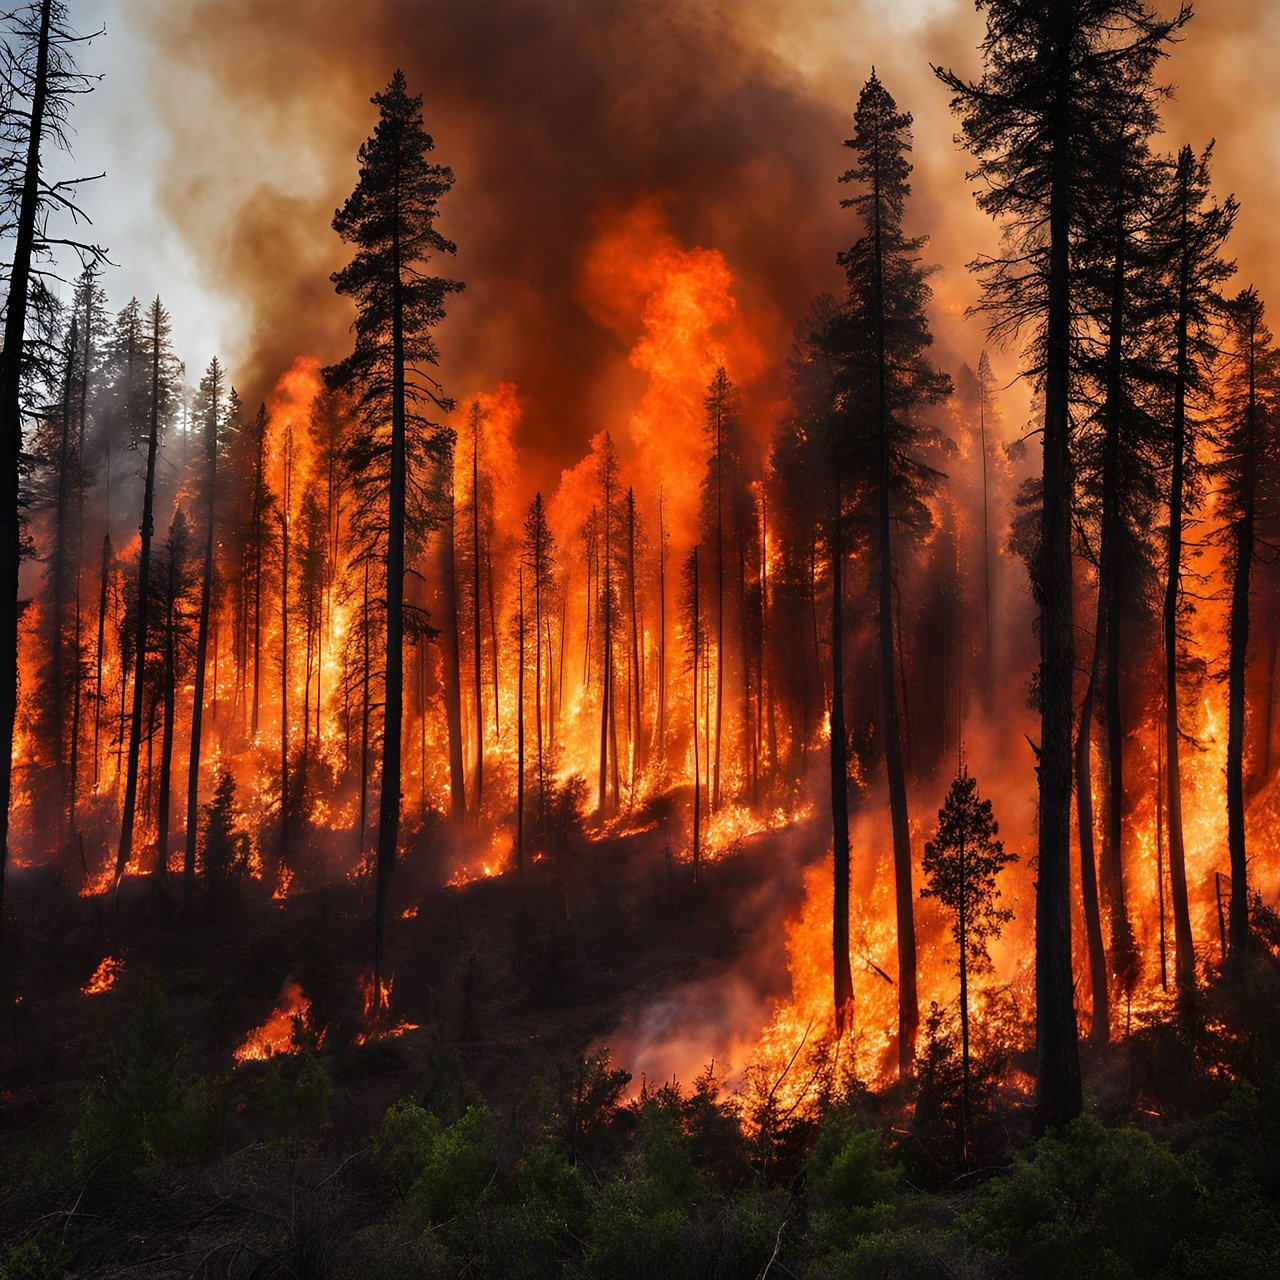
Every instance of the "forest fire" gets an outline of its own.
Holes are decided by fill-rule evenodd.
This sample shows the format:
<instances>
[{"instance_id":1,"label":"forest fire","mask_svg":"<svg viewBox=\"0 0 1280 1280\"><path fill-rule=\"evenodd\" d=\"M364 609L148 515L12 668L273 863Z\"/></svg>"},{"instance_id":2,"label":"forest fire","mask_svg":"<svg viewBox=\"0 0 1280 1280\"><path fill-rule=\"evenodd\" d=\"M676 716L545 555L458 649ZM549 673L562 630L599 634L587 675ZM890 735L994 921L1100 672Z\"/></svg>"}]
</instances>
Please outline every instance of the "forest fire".
<instances>
[{"instance_id":1,"label":"forest fire","mask_svg":"<svg viewBox=\"0 0 1280 1280\"><path fill-rule=\"evenodd\" d=\"M311 1002L297 982L289 978L269 1016L261 1026L251 1031L233 1055L238 1063L265 1060L275 1055L292 1052L296 1045L298 1034L310 1011Z\"/></svg>"},{"instance_id":2,"label":"forest fire","mask_svg":"<svg viewBox=\"0 0 1280 1280\"><path fill-rule=\"evenodd\" d=\"M73 100L98 84L65 0L24 0L0 21L6 42L9 291L0 354L0 674L14 682L0 702L0 977L13 988L5 1052L22 1078L0 1132L51 1082L86 1082L69 1139L75 1178L152 1178L167 1160L257 1161L282 1135L316 1202L290 1210L297 1257L354 1150L442 1273L486 1275L490 1236L584 1278L624 1254L606 1187L643 1195L641 1258L690 1258L681 1233L720 1242L691 1271L791 1275L908 1273L904 1194L964 1187L967 1224L986 1210L980 1185L1036 1141L1064 1148L1018 1165L1025 1186L1098 1155L1094 1118L1187 1125L1273 1097L1280 930L1280 351L1249 273L1270 271L1224 178L1263 167L1192 145L1161 65L1180 53L1191 12L1129 0L894 13L895 46L840 8L577 0L374 5L357 20L335 0L147 6L169 168L140 174L129 200L156 187L158 254L138 279L175 279L170 301L132 298L88 233L78 180L49 177L50 146L70 143ZM506 1105L567 1190L553 1211L520 1213L542 1163L513 1161ZM975 1274L1013 1274L1032 1246L988 1264L947 1213L920 1257L973 1259ZM193 1228L187 1255L230 1275L247 1260ZM679 1149L681 1204L668 1213L661 1153ZM1080 1274L1111 1245L1097 1235L1061 1254ZM1163 1217L1186 1218L1187 1179L1134 1179L1171 1188ZM49 1241L10 1238L0 1210L0 1265ZM1172 1275L1166 1259L1098 1266L1109 1274ZM763 1190L758 1216L726 1211L746 1185ZM200 1078L226 1057L262 1068Z\"/></svg>"}]
</instances>

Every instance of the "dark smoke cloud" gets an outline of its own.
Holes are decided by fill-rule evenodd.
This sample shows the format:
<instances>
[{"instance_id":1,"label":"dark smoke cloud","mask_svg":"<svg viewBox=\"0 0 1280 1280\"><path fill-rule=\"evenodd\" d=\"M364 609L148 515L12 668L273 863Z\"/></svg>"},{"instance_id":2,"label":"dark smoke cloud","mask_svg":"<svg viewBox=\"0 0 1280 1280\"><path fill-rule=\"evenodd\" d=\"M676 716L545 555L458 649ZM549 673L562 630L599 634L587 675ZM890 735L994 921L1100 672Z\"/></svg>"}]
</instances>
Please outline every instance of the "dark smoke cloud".
<instances>
[{"instance_id":1,"label":"dark smoke cloud","mask_svg":"<svg viewBox=\"0 0 1280 1280\"><path fill-rule=\"evenodd\" d=\"M328 359L342 351L349 314L332 294L326 277L343 256L328 220L355 177L355 148L373 123L368 98L399 64L425 99L424 120L458 179L441 224L459 246L458 258L441 266L469 283L441 336L446 384L457 395L513 379L525 407L521 443L534 447L550 475L576 460L611 412L600 389L617 385L604 373L626 357L627 339L594 323L574 296L583 256L601 220L648 197L658 199L679 242L717 246L740 279L738 301L770 330L762 336L773 353L784 354L792 325L812 291L832 283L842 223L834 181L846 128L838 112L811 94L783 61L752 42L754 32L735 7L567 0L445 0L430 4L400 2L201 0L156 11L163 56L158 87L172 122L168 212L204 262L211 285L241 306L247 337L238 357L240 377L255 396L302 350Z\"/></svg>"},{"instance_id":2,"label":"dark smoke cloud","mask_svg":"<svg viewBox=\"0 0 1280 1280\"><path fill-rule=\"evenodd\" d=\"M577 273L599 224L645 198L658 199L680 243L718 248L738 277L737 296L775 367L785 356L794 322L814 292L838 284L833 255L854 233L836 184L856 94L872 63L916 121L914 226L932 235L929 257L945 266L935 281L937 354L942 363L976 362L982 329L962 316L976 289L963 264L994 245L994 229L974 208L943 91L928 69L931 61L976 73L982 20L971 4L941 0L803 0L360 0L151 0L152 88L171 144L160 185L170 218L200 262L211 292L234 304L242 328L238 349L226 353L247 397L259 397L300 352L328 360L344 352L350 313L331 291L327 276L345 257L328 223L356 177L355 151L374 121L368 98L399 64L425 98L425 121L458 181L441 220L460 253L440 268L469 284L441 334L445 386L459 398L504 380L517 383L524 411L518 442L542 485L581 457L593 432L626 419L617 392L640 384L626 364L629 336L596 324L576 296ZM1280 92L1265 53L1280 23L1273 4L1207 3L1164 70L1179 90L1168 110L1170 147L1218 134L1221 184L1246 200L1236 245L1244 273L1265 288ZM765 378L753 399L767 417L778 383ZM1002 381L1017 367L1012 353L996 359Z\"/></svg>"}]
</instances>

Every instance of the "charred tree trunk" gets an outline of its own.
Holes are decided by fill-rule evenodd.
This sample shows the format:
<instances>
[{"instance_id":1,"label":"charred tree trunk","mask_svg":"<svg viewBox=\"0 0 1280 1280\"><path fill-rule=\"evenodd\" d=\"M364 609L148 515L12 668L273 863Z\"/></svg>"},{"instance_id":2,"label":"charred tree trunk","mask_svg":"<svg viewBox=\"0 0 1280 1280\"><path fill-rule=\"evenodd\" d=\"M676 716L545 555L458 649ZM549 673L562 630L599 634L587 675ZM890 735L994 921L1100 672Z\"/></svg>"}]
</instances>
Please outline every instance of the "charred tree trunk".
<instances>
[{"instance_id":1,"label":"charred tree trunk","mask_svg":"<svg viewBox=\"0 0 1280 1280\"><path fill-rule=\"evenodd\" d=\"M1081 892L1088 956L1091 997L1090 1041L1096 1046L1106 1044L1110 1038L1109 1001L1109 980L1101 920L1095 853L1091 750L1095 693L1101 662L1106 618L1104 604L1100 588L1096 616L1094 649L1084 697L1081 708L1075 748L1075 775L1078 837L1081 868Z\"/></svg>"},{"instance_id":2,"label":"charred tree trunk","mask_svg":"<svg viewBox=\"0 0 1280 1280\"><path fill-rule=\"evenodd\" d=\"M0 932L2 928L12 785L12 758L18 694L18 631L21 530L20 484L22 445L21 370L24 357L25 330L41 183L40 170L48 86L49 48L52 0L41 0L35 72L24 163L6 305L3 346L0 350Z\"/></svg>"},{"instance_id":3,"label":"charred tree trunk","mask_svg":"<svg viewBox=\"0 0 1280 1280\"><path fill-rule=\"evenodd\" d=\"M280 862L282 869L289 870L290 817L289 724L290 645L289 624L290 513L292 472L292 434L290 429L285 448L285 474L283 498L281 509L281 616L280 657L281 669L280 742Z\"/></svg>"},{"instance_id":4,"label":"charred tree trunk","mask_svg":"<svg viewBox=\"0 0 1280 1280\"><path fill-rule=\"evenodd\" d=\"M1128 912L1123 865L1123 730L1121 710L1121 546L1123 539L1123 518L1120 510L1121 398L1127 236L1121 211L1116 216L1107 360L1099 580L1106 611L1105 715L1108 771L1106 837L1103 844L1101 885L1110 923L1111 967L1128 995L1136 982L1137 951Z\"/></svg>"},{"instance_id":5,"label":"charred tree trunk","mask_svg":"<svg viewBox=\"0 0 1280 1280\"><path fill-rule=\"evenodd\" d=\"M692 555L692 603L693 609L692 718L694 761L693 842L693 879L695 884L699 883L701 864L701 774L699 754L698 689L701 656L699 643L701 628L700 619L699 548L695 545Z\"/></svg>"},{"instance_id":6,"label":"charred tree trunk","mask_svg":"<svg viewBox=\"0 0 1280 1280\"><path fill-rule=\"evenodd\" d=\"M518 570L518 603L517 626L518 655L517 678L517 770L516 837L517 873L522 875L524 864L524 829L523 825L524 803L524 686L525 664L525 620L523 600L523 563Z\"/></svg>"},{"instance_id":7,"label":"charred tree trunk","mask_svg":"<svg viewBox=\"0 0 1280 1280\"><path fill-rule=\"evenodd\" d=\"M450 770L450 818L455 828L460 829L465 825L467 809L463 757L461 706L460 643L458 619L455 553L455 519L451 466L446 521L439 540L440 572L442 587L444 661L444 698L446 714Z\"/></svg>"},{"instance_id":8,"label":"charred tree trunk","mask_svg":"<svg viewBox=\"0 0 1280 1280\"><path fill-rule=\"evenodd\" d=\"M1180 166L1180 227L1182 247L1180 255L1173 410L1167 572L1163 606L1165 713L1165 755L1170 888L1173 913L1175 953L1175 982L1180 995L1186 997L1195 986L1195 958L1189 911L1181 798L1179 708L1179 644L1178 615L1180 602L1187 436L1186 395L1190 373L1189 338L1190 245L1187 176Z\"/></svg>"},{"instance_id":9,"label":"charred tree trunk","mask_svg":"<svg viewBox=\"0 0 1280 1280\"><path fill-rule=\"evenodd\" d=\"M1255 546L1256 471L1260 412L1257 385L1257 344L1256 321L1252 316L1247 348L1248 378L1244 447L1240 461L1241 497L1240 511L1231 532L1233 560L1229 630L1227 786L1228 834L1231 880L1228 916L1228 955L1233 963L1242 960L1249 951L1248 882L1243 767L1246 703L1246 677L1250 614L1250 585Z\"/></svg>"},{"instance_id":10,"label":"charred tree trunk","mask_svg":"<svg viewBox=\"0 0 1280 1280\"><path fill-rule=\"evenodd\" d=\"M101 721L104 696L104 673L106 618L108 603L108 586L111 555L111 541L109 531L104 533L102 547L97 635L95 664L94 737L94 790L96 794L100 784L101 770Z\"/></svg>"},{"instance_id":11,"label":"charred tree trunk","mask_svg":"<svg viewBox=\"0 0 1280 1280\"><path fill-rule=\"evenodd\" d=\"M1050 164L1047 328L1040 545L1032 583L1039 609L1041 741L1038 768L1039 814L1036 913L1037 1074L1036 1122L1039 1129L1061 1125L1081 1113L1082 1099L1071 956L1070 839L1073 654L1071 475L1069 428L1072 281L1070 268L1072 128L1071 13L1064 5L1052 14L1052 44L1047 54L1057 93L1050 140Z\"/></svg>"},{"instance_id":12,"label":"charred tree trunk","mask_svg":"<svg viewBox=\"0 0 1280 1280\"><path fill-rule=\"evenodd\" d=\"M838 1036L852 1025L854 998L849 949L850 847L848 828L848 742L844 710L843 638L843 601L844 535L843 488L837 461L833 487L831 566L832 596L832 687L830 733L831 805L833 828L833 966L835 1021Z\"/></svg>"},{"instance_id":13,"label":"charred tree trunk","mask_svg":"<svg viewBox=\"0 0 1280 1280\"><path fill-rule=\"evenodd\" d=\"M887 390L888 369L879 165L877 161L873 182L874 295L877 371L878 460L877 525L881 681L884 706L884 744L893 837L899 976L898 1056L900 1077L909 1076L914 1061L918 1013L910 835L895 672L890 496L891 478L890 414Z\"/></svg>"},{"instance_id":14,"label":"charred tree trunk","mask_svg":"<svg viewBox=\"0 0 1280 1280\"><path fill-rule=\"evenodd\" d=\"M484 722L482 698L482 657L480 573L481 555L479 523L478 448L480 418L478 412L473 419L472 480L472 601L475 759L474 763L473 800L475 820L479 824L482 804L484 751Z\"/></svg>"},{"instance_id":15,"label":"charred tree trunk","mask_svg":"<svg viewBox=\"0 0 1280 1280\"><path fill-rule=\"evenodd\" d=\"M206 448L205 543L196 649L189 758L183 879L183 911L189 917L194 904L203 709L206 665L209 641L212 583L215 567L214 555L217 490L218 417L220 390L216 365L211 371L211 401L206 432ZM287 585L287 526L285 561ZM288 807L282 791L282 810Z\"/></svg>"},{"instance_id":16,"label":"charred tree trunk","mask_svg":"<svg viewBox=\"0 0 1280 1280\"><path fill-rule=\"evenodd\" d=\"M155 478L160 422L162 335L162 311L158 297L152 308L152 354L150 415L138 568L136 619L134 631L134 671L124 803L113 887L117 895L132 854L137 794L146 658L149 584L154 512Z\"/></svg>"}]
</instances>

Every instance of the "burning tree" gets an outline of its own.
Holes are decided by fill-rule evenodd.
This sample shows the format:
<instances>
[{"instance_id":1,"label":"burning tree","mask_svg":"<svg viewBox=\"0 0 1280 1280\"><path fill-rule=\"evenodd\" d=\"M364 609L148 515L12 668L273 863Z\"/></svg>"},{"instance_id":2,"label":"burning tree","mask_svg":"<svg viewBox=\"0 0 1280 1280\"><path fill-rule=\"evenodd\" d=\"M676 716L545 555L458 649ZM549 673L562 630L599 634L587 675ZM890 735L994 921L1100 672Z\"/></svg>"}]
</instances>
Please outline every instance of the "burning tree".
<instances>
[{"instance_id":1,"label":"burning tree","mask_svg":"<svg viewBox=\"0 0 1280 1280\"><path fill-rule=\"evenodd\" d=\"M997 905L1001 896L996 883L1000 871L1018 858L1004 850L990 800L979 797L976 779L962 766L939 813L935 838L925 843L923 865L925 884L920 891L923 898L936 898L953 917L952 935L957 947L956 971L958 976L962 1066L961 1139L963 1157L967 1166L970 1089L970 1021L968 984L970 973L983 973L992 967L987 944L1000 936L1003 925L1014 918L1012 910Z\"/></svg>"},{"instance_id":2,"label":"burning tree","mask_svg":"<svg viewBox=\"0 0 1280 1280\"><path fill-rule=\"evenodd\" d=\"M424 453L438 458L447 446L447 431L431 417L453 407L431 371L439 361L432 330L443 319L446 298L464 287L458 282L426 273L421 266L435 255L453 254L456 247L435 229L439 201L454 185L451 169L427 161L435 143L422 127L421 97L409 95L403 73L397 70L386 90L371 99L380 111L378 125L359 151L360 181L333 221L342 241L357 246L353 262L332 276L338 292L356 300L355 351L325 373L331 388L351 390L364 419L354 447L367 465L356 473L385 498L386 592L386 663L382 774L377 853L374 940L374 990L381 991L383 925L390 880L396 857L400 815L406 522L410 493L420 485ZM423 495L418 491L413 513L421 513Z\"/></svg>"}]
</instances>

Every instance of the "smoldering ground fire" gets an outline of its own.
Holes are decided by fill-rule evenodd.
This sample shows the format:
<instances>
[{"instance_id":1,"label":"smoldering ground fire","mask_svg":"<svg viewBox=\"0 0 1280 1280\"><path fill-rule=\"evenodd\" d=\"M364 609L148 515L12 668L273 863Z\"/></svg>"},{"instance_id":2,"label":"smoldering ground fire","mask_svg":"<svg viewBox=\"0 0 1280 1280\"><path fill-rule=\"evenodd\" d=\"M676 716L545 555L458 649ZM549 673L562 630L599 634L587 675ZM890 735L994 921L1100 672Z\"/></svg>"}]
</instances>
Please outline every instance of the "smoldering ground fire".
<instances>
[{"instance_id":1,"label":"smoldering ground fire","mask_svg":"<svg viewBox=\"0 0 1280 1280\"><path fill-rule=\"evenodd\" d=\"M888 1091L957 1013L957 942L945 907L921 898L923 849L957 772L973 773L1019 860L999 876L999 899L1012 913L968 987L980 1045L1011 1095L1030 1095L1035 1068L1039 766L1043 763L1038 597L1044 396L1036 345L988 342L962 256L996 251L990 227L971 207L939 101L903 125L892 168L914 162L895 268L906 356L886 357L882 276L878 352L854 274L873 237L864 173L840 188L855 92L829 93L815 48L783 49L771 6L565 4L252 6L207 0L148 12L173 149L160 202L209 290L234 312L226 377L177 367L158 309L108 302L91 272L71 292L32 427L11 849L16 883L47 869L110 916L110 946L80 991L106 997L132 976L118 955L144 895L226 927L251 907L285 919L338 886L378 928L343 1034L357 1046L422 1030L390 1007L414 981L410 937L447 913L444 895L491 882L557 884L557 920L577 914L576 867L636 850L669 893L699 903L732 859L775 859L776 880L723 912L745 949L726 973L664 982L583 1038L658 1076L728 1062L728 1089L768 1078L780 1105L813 1105L837 1073ZM1175 949L1190 938L1194 988L1226 966L1233 894L1228 783L1240 785L1251 909L1265 924L1280 886L1275 836L1277 613L1271 560L1240 547L1245 507L1266 546L1275 514L1275 365L1267 332L1234 286L1266 268L1245 236L1238 269L1214 276L1192 399L1198 451L1187 493L1185 582L1174 609L1180 813L1170 808L1162 586L1170 505L1166 435L1178 356L1163 136L1141 160L1143 218L1113 208L1118 241L1078 232L1070 410L1073 673L1070 995L1081 1030L1104 1044L1187 999ZM367 100L399 63L441 163L437 251L413 269L468 285L444 300L416 405L382 413L385 371L341 383L355 310L330 284L354 256L330 228L380 111ZM305 976L286 964L225 1053L244 1063L327 1043ZM397 660L387 604L396 412L409 415L402 654ZM918 18L937 60L973 62L968 18ZM856 82L887 119L910 107L891 54ZM149 580L139 606L144 455L155 437ZM394 677L403 681L396 779L381 778ZM847 884L832 872L834 795L849 807ZM1127 484L1149 527L1113 532L1114 485ZM137 774L136 829L122 866L117 854L128 770ZM875 365L903 399L868 428ZM190 795L183 793L200 674L204 723ZM1246 641L1232 596L1243 563L1254 568ZM379 835L395 787L396 848ZM213 512L212 578L201 564L208 513ZM898 754L906 808L888 804ZM1121 555L1126 599L1105 602ZM198 146L212 103L223 127ZM1186 855L1170 864L1174 820Z\"/></svg>"}]
</instances>

